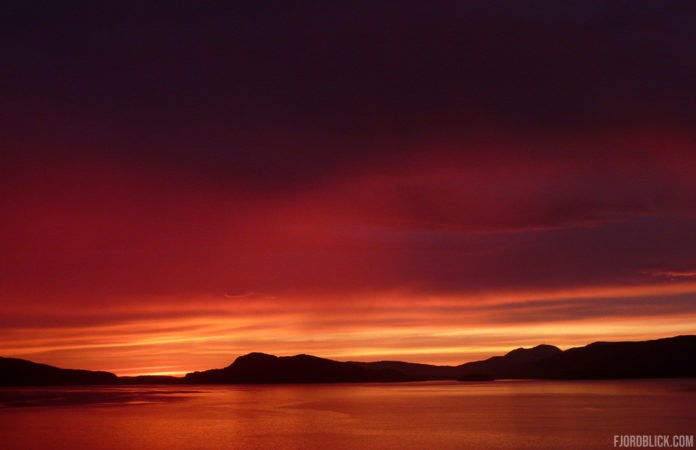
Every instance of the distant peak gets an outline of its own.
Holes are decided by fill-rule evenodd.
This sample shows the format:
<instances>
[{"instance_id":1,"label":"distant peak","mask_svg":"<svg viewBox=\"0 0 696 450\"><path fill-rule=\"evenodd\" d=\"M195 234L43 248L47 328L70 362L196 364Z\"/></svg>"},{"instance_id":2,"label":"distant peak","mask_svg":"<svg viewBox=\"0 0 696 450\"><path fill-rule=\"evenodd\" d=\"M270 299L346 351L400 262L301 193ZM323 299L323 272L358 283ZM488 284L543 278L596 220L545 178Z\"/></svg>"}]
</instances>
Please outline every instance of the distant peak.
<instances>
[{"instance_id":1,"label":"distant peak","mask_svg":"<svg viewBox=\"0 0 696 450\"><path fill-rule=\"evenodd\" d=\"M525 353L560 353L561 351L559 348L552 345L545 344L541 344L531 348L525 348L521 347L508 352L505 356L520 354Z\"/></svg>"},{"instance_id":2,"label":"distant peak","mask_svg":"<svg viewBox=\"0 0 696 450\"><path fill-rule=\"evenodd\" d=\"M238 356L237 360L242 359L277 359L278 357L274 355L264 353L260 352L253 352L239 357Z\"/></svg>"},{"instance_id":3,"label":"distant peak","mask_svg":"<svg viewBox=\"0 0 696 450\"><path fill-rule=\"evenodd\" d=\"M549 351L560 352L563 351L559 348L553 345L545 344L541 344L532 348L531 350L540 350Z\"/></svg>"},{"instance_id":4,"label":"distant peak","mask_svg":"<svg viewBox=\"0 0 696 450\"><path fill-rule=\"evenodd\" d=\"M263 363L277 360L279 358L276 356L260 352L253 352L237 357L234 361L229 367L236 365L243 364L248 364Z\"/></svg>"}]
</instances>

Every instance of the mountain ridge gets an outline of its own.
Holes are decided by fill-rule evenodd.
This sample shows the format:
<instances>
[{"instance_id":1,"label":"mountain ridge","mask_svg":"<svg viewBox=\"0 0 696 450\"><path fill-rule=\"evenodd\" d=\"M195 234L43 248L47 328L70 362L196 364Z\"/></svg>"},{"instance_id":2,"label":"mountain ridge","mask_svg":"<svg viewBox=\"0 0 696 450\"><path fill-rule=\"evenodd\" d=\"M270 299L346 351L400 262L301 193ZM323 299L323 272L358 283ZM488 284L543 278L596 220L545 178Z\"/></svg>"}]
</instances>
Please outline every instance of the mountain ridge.
<instances>
[{"instance_id":1,"label":"mountain ridge","mask_svg":"<svg viewBox=\"0 0 696 450\"><path fill-rule=\"evenodd\" d=\"M406 381L407 377L398 371L387 369L375 369L365 368L346 362L341 362L304 354L280 357L263 353L255 352L237 358L233 363L222 369L216 369L186 374L185 381L193 383L248 383L252 384L271 383L312 383L345 382Z\"/></svg>"},{"instance_id":2,"label":"mountain ridge","mask_svg":"<svg viewBox=\"0 0 696 450\"><path fill-rule=\"evenodd\" d=\"M118 381L118 377L113 373L102 371L94 371L75 369L63 369L48 365L16 358L12 358L0 357L0 386L31 386L54 385L96 385L113 384Z\"/></svg>"},{"instance_id":3,"label":"mountain ridge","mask_svg":"<svg viewBox=\"0 0 696 450\"><path fill-rule=\"evenodd\" d=\"M396 361L358 362L352 361L343 362L305 354L290 356L276 356L259 352L254 352L237 357L231 364L223 368L188 373L185 377L149 376L119 377L110 372L67 369L15 358L0 357L0 386L97 385L134 384L244 384L386 382L459 379L472 381L507 378L532 379L591 379L696 377L696 335L683 335L645 341L597 342L563 351L554 346L544 344L529 348L517 348L503 355L453 366L444 366Z\"/></svg>"}]
</instances>

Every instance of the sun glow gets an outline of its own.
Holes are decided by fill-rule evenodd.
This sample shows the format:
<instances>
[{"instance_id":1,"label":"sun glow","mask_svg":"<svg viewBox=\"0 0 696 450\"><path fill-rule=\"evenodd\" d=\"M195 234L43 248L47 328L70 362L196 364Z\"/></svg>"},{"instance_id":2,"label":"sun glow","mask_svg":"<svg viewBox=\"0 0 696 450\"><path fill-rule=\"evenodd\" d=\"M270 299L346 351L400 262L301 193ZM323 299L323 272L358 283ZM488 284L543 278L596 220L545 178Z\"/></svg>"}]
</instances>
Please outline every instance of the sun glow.
<instances>
[{"instance_id":1,"label":"sun glow","mask_svg":"<svg viewBox=\"0 0 696 450\"><path fill-rule=\"evenodd\" d=\"M255 350L284 356L305 353L342 360L393 360L454 365L505 353L515 348L548 343L564 348L583 345L596 340L634 340L693 333L696 312L665 309L669 299L696 293L696 282L670 285L610 286L558 291L457 296L417 296L413 294L388 292L374 298L311 300L307 298L252 298L243 304L230 303L217 297L204 297L184 303L175 311L171 305L157 309L155 299L144 300L126 310L114 311L115 316L139 316L138 320L129 319L100 325L60 325L44 329L28 327L5 327L0 333L6 355L77 368L84 366L80 361L91 360L90 369L112 371L122 375L181 375L191 371L226 366L238 356ZM662 313L651 306L645 314L639 308L617 317L605 308L606 299L625 299L630 302L659 296ZM564 308L575 307L579 298L585 315L563 315ZM116 368L113 361L128 361L127 367ZM540 315L532 324L525 318ZM521 311L525 315L516 321Z\"/></svg>"}]
</instances>

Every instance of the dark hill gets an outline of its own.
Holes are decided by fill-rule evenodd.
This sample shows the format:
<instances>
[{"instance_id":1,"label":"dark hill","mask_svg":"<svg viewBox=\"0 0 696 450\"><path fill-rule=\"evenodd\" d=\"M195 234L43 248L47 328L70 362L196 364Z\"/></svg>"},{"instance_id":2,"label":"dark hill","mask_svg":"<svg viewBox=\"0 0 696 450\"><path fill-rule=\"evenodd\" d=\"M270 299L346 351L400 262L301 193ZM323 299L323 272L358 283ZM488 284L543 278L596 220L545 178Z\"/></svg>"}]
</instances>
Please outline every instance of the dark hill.
<instances>
[{"instance_id":1,"label":"dark hill","mask_svg":"<svg viewBox=\"0 0 696 450\"><path fill-rule=\"evenodd\" d=\"M229 367L186 374L185 378L150 376L117 378L113 373L65 369L14 358L0 358L0 386L136 384L212 383L216 384L251 383L318 383L341 382L378 382L445 379L478 380L498 378L583 379L696 377L696 336L678 336L670 338L639 342L597 342L584 347L570 349L564 352L550 345L542 345L528 349L519 348L503 355L454 367L392 361L370 362L340 362L308 355L281 357L260 353L253 353L237 358Z\"/></svg>"},{"instance_id":2,"label":"dark hill","mask_svg":"<svg viewBox=\"0 0 696 450\"><path fill-rule=\"evenodd\" d=\"M366 368L380 370L393 370L403 374L414 381L427 380L436 380L455 379L460 373L457 367L449 366L439 366L435 365L394 361L362 362L355 362L351 361L350 364Z\"/></svg>"},{"instance_id":3,"label":"dark hill","mask_svg":"<svg viewBox=\"0 0 696 450\"><path fill-rule=\"evenodd\" d=\"M368 368L396 370L414 380L463 379L479 379L501 378L506 376L508 370L523 364L539 361L562 352L556 347L549 345L540 345L530 349L519 348L512 351L503 356L497 356L481 361L466 363L459 366L442 366L394 361L366 362L351 362L353 364Z\"/></svg>"},{"instance_id":4,"label":"dark hill","mask_svg":"<svg viewBox=\"0 0 696 450\"><path fill-rule=\"evenodd\" d=\"M36 363L20 359L0 357L0 386L37 386L60 385L98 385L113 384L117 383L118 379L116 375L108 372L67 369L63 369L48 365Z\"/></svg>"},{"instance_id":5,"label":"dark hill","mask_svg":"<svg viewBox=\"0 0 696 450\"><path fill-rule=\"evenodd\" d=\"M189 383L314 383L341 382L372 382L403 381L407 379L404 375L399 372L392 370L369 369L344 362L340 362L308 355L299 355L287 357L281 357L260 353L252 353L238 358L229 366L223 369L215 369L202 372L187 373L185 380Z\"/></svg>"},{"instance_id":6,"label":"dark hill","mask_svg":"<svg viewBox=\"0 0 696 450\"><path fill-rule=\"evenodd\" d=\"M467 363L455 367L388 361L365 363L360 362L352 363L364 367L396 370L415 380L454 379L471 380L498 378L579 379L658 378L696 377L696 336L680 336L669 338L636 342L597 342L584 347L575 348L564 351L550 345L540 345L529 349L519 348L512 351L503 356L497 356L484 360Z\"/></svg>"},{"instance_id":7,"label":"dark hill","mask_svg":"<svg viewBox=\"0 0 696 450\"><path fill-rule=\"evenodd\" d=\"M637 342L597 342L583 347L573 348L561 353L531 364L522 364L505 374L513 378L595 379L628 378L659 378L696 377L696 336L678 336L676 337Z\"/></svg>"},{"instance_id":8,"label":"dark hill","mask_svg":"<svg viewBox=\"0 0 696 450\"><path fill-rule=\"evenodd\" d=\"M459 377L478 374L483 375L489 375L496 378L508 378L513 370L521 365L533 364L553 356L563 353L559 348L549 345L539 345L530 349L520 348L513 350L502 356L497 356L481 361L472 362L463 364L457 367Z\"/></svg>"}]
</instances>

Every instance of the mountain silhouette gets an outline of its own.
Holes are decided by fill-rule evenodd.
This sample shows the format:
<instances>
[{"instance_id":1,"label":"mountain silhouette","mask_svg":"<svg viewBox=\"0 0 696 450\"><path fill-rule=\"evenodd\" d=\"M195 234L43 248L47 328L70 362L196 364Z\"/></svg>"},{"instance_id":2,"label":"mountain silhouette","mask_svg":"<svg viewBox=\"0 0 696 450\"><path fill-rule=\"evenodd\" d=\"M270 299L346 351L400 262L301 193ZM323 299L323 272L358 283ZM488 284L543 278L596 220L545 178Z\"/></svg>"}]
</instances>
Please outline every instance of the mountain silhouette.
<instances>
[{"instance_id":1,"label":"mountain silhouette","mask_svg":"<svg viewBox=\"0 0 696 450\"><path fill-rule=\"evenodd\" d=\"M520 348L513 350L502 356L497 356L481 361L466 363L456 367L458 374L458 378L479 374L482 375L488 375L495 378L508 378L509 373L522 365L533 364L559 354L564 353L558 348L551 345L539 345L530 349Z\"/></svg>"},{"instance_id":2,"label":"mountain silhouette","mask_svg":"<svg viewBox=\"0 0 696 450\"><path fill-rule=\"evenodd\" d=\"M499 374L511 378L593 379L696 377L696 336L678 336L674 337L640 342L596 342L583 347L573 348L533 363L520 364Z\"/></svg>"},{"instance_id":3,"label":"mountain silhouette","mask_svg":"<svg viewBox=\"0 0 696 450\"><path fill-rule=\"evenodd\" d=\"M369 382L404 381L408 378L398 371L387 369L372 369L361 367L345 362L340 362L303 354L289 357L279 357L262 353L252 353L237 358L231 365L223 369L216 369L186 374L185 381L191 383L315 383L338 382Z\"/></svg>"},{"instance_id":4,"label":"mountain silhouette","mask_svg":"<svg viewBox=\"0 0 696 450\"><path fill-rule=\"evenodd\" d=\"M456 379L460 374L460 370L454 366L442 366L426 364L395 361L359 362L352 361L348 363L361 367L377 370L393 370L401 373L413 381L437 380Z\"/></svg>"},{"instance_id":5,"label":"mountain silhouette","mask_svg":"<svg viewBox=\"0 0 696 450\"><path fill-rule=\"evenodd\" d=\"M503 356L497 356L484 360L467 363L457 366L442 366L394 361L364 362L351 362L357 365L368 368L389 369L398 371L414 380L460 379L465 378L469 380L499 378L509 369L514 368L521 364L539 361L563 352L556 347L549 345L540 345L530 349L519 348L512 351Z\"/></svg>"},{"instance_id":6,"label":"mountain silhouette","mask_svg":"<svg viewBox=\"0 0 696 450\"><path fill-rule=\"evenodd\" d=\"M0 386L28 386L51 385L97 385L114 384L118 382L118 378L115 374L107 372L69 369L63 369L48 365L36 363L20 359L0 357Z\"/></svg>"},{"instance_id":7,"label":"mountain silhouette","mask_svg":"<svg viewBox=\"0 0 696 450\"><path fill-rule=\"evenodd\" d=\"M564 351L550 345L541 345L528 349L518 348L503 355L455 366L442 366L394 361L364 362L341 362L304 354L293 356L280 357L262 353L252 353L238 357L229 367L190 373L183 378L163 376L118 377L112 373L59 368L20 359L0 357L0 386L147 384L222 384L382 382L456 379L464 381L479 381L506 378L543 379L596 379L696 377L696 336L691 335L636 342L598 342Z\"/></svg>"},{"instance_id":8,"label":"mountain silhouette","mask_svg":"<svg viewBox=\"0 0 696 450\"><path fill-rule=\"evenodd\" d=\"M440 366L389 361L365 363L353 363L361 366L396 370L415 380L457 379L462 380L509 379L596 379L696 377L696 336L678 336L654 340L634 342L598 342L582 347L573 348L563 351L552 345L540 345L529 349L519 348L512 351L503 356L492 357L485 360L466 363L458 366Z\"/></svg>"}]
</instances>

